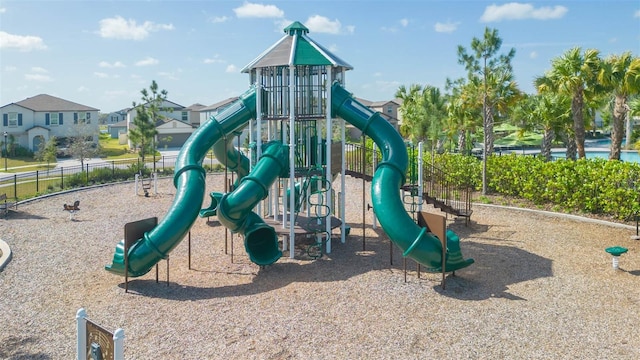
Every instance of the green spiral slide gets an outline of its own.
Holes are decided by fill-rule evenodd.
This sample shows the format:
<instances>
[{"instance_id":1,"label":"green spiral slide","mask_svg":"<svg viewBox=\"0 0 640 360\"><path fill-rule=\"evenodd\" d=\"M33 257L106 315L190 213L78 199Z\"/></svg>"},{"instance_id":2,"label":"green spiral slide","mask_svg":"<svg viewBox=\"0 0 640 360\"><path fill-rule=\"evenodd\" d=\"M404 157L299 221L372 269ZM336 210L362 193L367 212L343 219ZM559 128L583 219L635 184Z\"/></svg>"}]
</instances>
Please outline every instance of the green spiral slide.
<instances>
[{"instance_id":1,"label":"green spiral slide","mask_svg":"<svg viewBox=\"0 0 640 360\"><path fill-rule=\"evenodd\" d=\"M331 100L333 115L341 118L360 129L363 133L372 138L383 154L383 159L377 168L372 181L371 196L376 215L382 227L392 241L398 245L403 251L403 255L412 259L425 266L431 271L441 271L443 262L442 255L442 246L440 240L428 233L426 228L419 227L411 218L406 211L399 195L399 189L404 184L408 161L408 157L404 141L393 127L382 117L354 99L339 83L335 82L332 86L332 96ZM459 239L452 231L448 231L447 238L447 250L445 262L445 271L454 271L471 265L475 260L462 258L459 245Z\"/></svg>"},{"instance_id":2,"label":"green spiral slide","mask_svg":"<svg viewBox=\"0 0 640 360\"><path fill-rule=\"evenodd\" d=\"M146 274L156 263L165 258L177 246L187 233L198 215L203 201L205 188L205 171L201 165L208 150L227 135L241 128L256 115L256 91L254 86L241 96L239 100L220 114L217 119L213 117L194 132L183 146L176 161L174 179L176 194L173 202L164 218L154 229L146 233L128 249L128 269L124 269L124 240L117 244L112 264L105 266L106 270L121 275L127 271L129 276L136 277ZM253 214L249 212L243 216L228 219L227 223L238 231L245 231L245 239L248 232L251 242L247 249L262 252L252 257L262 262L276 261L280 253L277 247L277 238L269 241L263 239L254 240L258 236L270 233L263 222L257 220ZM268 182L258 178L266 172L263 167L262 172L256 172L249 181L253 186L245 186L245 189L256 186L268 187ZM272 166L282 151L275 145L266 161ZM243 205L242 209L246 208L245 204L228 203L225 208ZM247 200L229 196L229 200ZM231 223L235 220L243 222L239 225Z\"/></svg>"}]
</instances>

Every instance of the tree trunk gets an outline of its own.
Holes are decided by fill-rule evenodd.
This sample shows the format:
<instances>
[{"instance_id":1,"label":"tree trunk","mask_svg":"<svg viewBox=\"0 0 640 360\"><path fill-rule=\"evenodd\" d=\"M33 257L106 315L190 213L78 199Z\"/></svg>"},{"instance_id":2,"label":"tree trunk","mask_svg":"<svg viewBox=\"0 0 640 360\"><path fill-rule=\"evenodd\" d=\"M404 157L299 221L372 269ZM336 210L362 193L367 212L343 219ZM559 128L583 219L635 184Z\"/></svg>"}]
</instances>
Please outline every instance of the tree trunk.
<instances>
[{"instance_id":1,"label":"tree trunk","mask_svg":"<svg viewBox=\"0 0 640 360\"><path fill-rule=\"evenodd\" d=\"M611 135L611 146L609 158L611 160L620 160L621 147L624 129L624 123L626 115L626 110L624 105L626 104L626 97L622 96L616 95L614 104L613 113L613 123Z\"/></svg>"},{"instance_id":2,"label":"tree trunk","mask_svg":"<svg viewBox=\"0 0 640 360\"><path fill-rule=\"evenodd\" d=\"M555 137L555 133L553 129L545 129L542 143L541 152L542 156L544 157L546 161L550 161L551 159L551 148L553 140Z\"/></svg>"},{"instance_id":3,"label":"tree trunk","mask_svg":"<svg viewBox=\"0 0 640 360\"><path fill-rule=\"evenodd\" d=\"M493 112L491 107L487 106L486 119L487 124L486 125L485 142L486 152L489 157L493 152L494 148L494 133L493 131L494 127L494 123Z\"/></svg>"},{"instance_id":4,"label":"tree trunk","mask_svg":"<svg viewBox=\"0 0 640 360\"><path fill-rule=\"evenodd\" d=\"M569 160L576 160L576 145L575 141L570 135L565 132L562 134L562 138L565 144L566 148L566 159Z\"/></svg>"},{"instance_id":5,"label":"tree trunk","mask_svg":"<svg viewBox=\"0 0 640 360\"><path fill-rule=\"evenodd\" d=\"M573 118L574 126L575 147L576 147L579 158L585 158L585 151L584 147L585 137L585 129L583 111L584 100L583 97L583 90L581 86L576 92L573 97L572 102L571 109Z\"/></svg>"},{"instance_id":6,"label":"tree trunk","mask_svg":"<svg viewBox=\"0 0 640 360\"><path fill-rule=\"evenodd\" d=\"M458 150L461 154L466 155L468 154L467 150L466 141L466 132L465 130L461 130L459 131L458 140Z\"/></svg>"}]
</instances>

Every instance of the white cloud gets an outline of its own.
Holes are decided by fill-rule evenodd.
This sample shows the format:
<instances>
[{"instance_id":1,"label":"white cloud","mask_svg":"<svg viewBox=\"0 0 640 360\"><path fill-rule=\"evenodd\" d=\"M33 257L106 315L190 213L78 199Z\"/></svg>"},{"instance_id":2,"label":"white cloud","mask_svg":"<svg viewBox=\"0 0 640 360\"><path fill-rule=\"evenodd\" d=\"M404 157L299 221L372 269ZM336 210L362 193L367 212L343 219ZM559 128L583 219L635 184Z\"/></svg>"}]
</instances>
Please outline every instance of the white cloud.
<instances>
[{"instance_id":1,"label":"white cloud","mask_svg":"<svg viewBox=\"0 0 640 360\"><path fill-rule=\"evenodd\" d=\"M228 73L236 73L240 70L235 65L231 64L227 66L225 71Z\"/></svg>"},{"instance_id":2,"label":"white cloud","mask_svg":"<svg viewBox=\"0 0 640 360\"><path fill-rule=\"evenodd\" d=\"M137 66L148 66L155 65L159 63L159 60L156 59L151 57L146 57L145 59L138 61L134 64Z\"/></svg>"},{"instance_id":3,"label":"white cloud","mask_svg":"<svg viewBox=\"0 0 640 360\"><path fill-rule=\"evenodd\" d=\"M284 16L284 12L275 5L268 5L246 2L243 5L237 8L233 9L234 12L238 18L280 18Z\"/></svg>"},{"instance_id":4,"label":"white cloud","mask_svg":"<svg viewBox=\"0 0 640 360\"><path fill-rule=\"evenodd\" d=\"M337 44L332 44L327 48L330 52L335 53L339 52L339 48L338 48Z\"/></svg>"},{"instance_id":5,"label":"white cloud","mask_svg":"<svg viewBox=\"0 0 640 360\"><path fill-rule=\"evenodd\" d=\"M636 10L638 11L635 11L634 16L636 18L640 18L640 10Z\"/></svg>"},{"instance_id":6,"label":"white cloud","mask_svg":"<svg viewBox=\"0 0 640 360\"><path fill-rule=\"evenodd\" d=\"M486 7L484 12L480 19L483 22L496 22L504 20L519 20L526 19L545 20L562 18L567 12L569 9L563 6L545 7L534 8L533 4L512 2L502 5L491 5Z\"/></svg>"},{"instance_id":7,"label":"white cloud","mask_svg":"<svg viewBox=\"0 0 640 360\"><path fill-rule=\"evenodd\" d=\"M220 60L220 55L216 54L211 58L205 58L203 61L204 65L205 64L224 63L225 61L221 59Z\"/></svg>"},{"instance_id":8,"label":"white cloud","mask_svg":"<svg viewBox=\"0 0 640 360\"><path fill-rule=\"evenodd\" d=\"M9 48L14 48L20 51L26 52L34 50L43 50L47 48L43 41L41 37L28 35L24 36L11 34L0 30L0 49Z\"/></svg>"},{"instance_id":9,"label":"white cloud","mask_svg":"<svg viewBox=\"0 0 640 360\"><path fill-rule=\"evenodd\" d=\"M77 91L80 92L86 92L90 91L90 89L84 86L81 86L77 88Z\"/></svg>"},{"instance_id":10,"label":"white cloud","mask_svg":"<svg viewBox=\"0 0 640 360\"><path fill-rule=\"evenodd\" d=\"M25 79L29 81L46 82L50 82L54 80L48 75L42 74L41 74L25 74Z\"/></svg>"},{"instance_id":11,"label":"white cloud","mask_svg":"<svg viewBox=\"0 0 640 360\"><path fill-rule=\"evenodd\" d=\"M170 80L179 80L179 79L175 73L169 72L159 72L158 75Z\"/></svg>"},{"instance_id":12,"label":"white cloud","mask_svg":"<svg viewBox=\"0 0 640 360\"><path fill-rule=\"evenodd\" d=\"M210 17L209 20L212 23L223 23L229 20L230 19L226 16L213 16L215 17Z\"/></svg>"},{"instance_id":13,"label":"white cloud","mask_svg":"<svg viewBox=\"0 0 640 360\"><path fill-rule=\"evenodd\" d=\"M99 78L108 78L108 74L101 72L94 72L94 75Z\"/></svg>"},{"instance_id":14,"label":"white cloud","mask_svg":"<svg viewBox=\"0 0 640 360\"><path fill-rule=\"evenodd\" d=\"M5 72L13 72L17 70L17 67L13 66L5 66L4 69Z\"/></svg>"},{"instance_id":15,"label":"white cloud","mask_svg":"<svg viewBox=\"0 0 640 360\"><path fill-rule=\"evenodd\" d=\"M117 61L113 63L110 63L106 61L101 61L98 65L100 66L98 67L109 68L122 68L126 67L123 62Z\"/></svg>"},{"instance_id":16,"label":"white cloud","mask_svg":"<svg viewBox=\"0 0 640 360\"><path fill-rule=\"evenodd\" d=\"M409 20L405 18L404 18L400 20L400 23L402 27L407 27L409 24Z\"/></svg>"},{"instance_id":17,"label":"white cloud","mask_svg":"<svg viewBox=\"0 0 640 360\"><path fill-rule=\"evenodd\" d=\"M332 21L328 18L323 16L318 15L314 15L309 17L305 23L305 26L312 32L334 34L340 34L341 32L352 33L355 31L355 26L346 26L343 30L341 22L336 19Z\"/></svg>"},{"instance_id":18,"label":"white cloud","mask_svg":"<svg viewBox=\"0 0 640 360\"><path fill-rule=\"evenodd\" d=\"M434 30L437 32L442 33L451 33L457 30L457 29L460 24L460 22L451 22L449 21L446 23L437 22L434 26Z\"/></svg>"},{"instance_id":19,"label":"white cloud","mask_svg":"<svg viewBox=\"0 0 640 360\"><path fill-rule=\"evenodd\" d=\"M48 73L48 72L45 68L39 67L32 67L31 70L31 72L45 74L43 73Z\"/></svg>"},{"instance_id":20,"label":"white cloud","mask_svg":"<svg viewBox=\"0 0 640 360\"><path fill-rule=\"evenodd\" d=\"M536 51L532 51L529 55L530 58L533 59L537 58L538 57L538 53Z\"/></svg>"},{"instance_id":21,"label":"white cloud","mask_svg":"<svg viewBox=\"0 0 640 360\"><path fill-rule=\"evenodd\" d=\"M5 13L6 13L6 8L0 8L0 14Z\"/></svg>"},{"instance_id":22,"label":"white cloud","mask_svg":"<svg viewBox=\"0 0 640 360\"><path fill-rule=\"evenodd\" d=\"M150 33L162 30L173 30L174 26L171 24L158 24L148 21L138 25L134 19L129 19L127 20L120 16L115 16L117 17L101 19L99 23L100 29L97 33L104 38L109 38L129 40L142 40L148 37Z\"/></svg>"}]
</instances>

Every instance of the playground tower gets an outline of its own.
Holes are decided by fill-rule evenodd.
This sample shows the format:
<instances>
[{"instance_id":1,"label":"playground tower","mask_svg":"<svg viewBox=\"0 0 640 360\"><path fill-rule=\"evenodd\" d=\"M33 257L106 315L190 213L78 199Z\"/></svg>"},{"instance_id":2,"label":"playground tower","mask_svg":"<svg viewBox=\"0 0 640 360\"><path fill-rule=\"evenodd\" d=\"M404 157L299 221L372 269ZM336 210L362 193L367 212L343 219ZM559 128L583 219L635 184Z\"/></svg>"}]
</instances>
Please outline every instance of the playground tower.
<instances>
[{"instance_id":1,"label":"playground tower","mask_svg":"<svg viewBox=\"0 0 640 360\"><path fill-rule=\"evenodd\" d=\"M241 72L250 74L250 84L256 86L256 119L249 124L250 142L255 145L252 165L261 157L262 144L268 141L277 140L289 146L289 178L274 184L266 201L264 213L276 220L282 221L282 226L289 229L289 248L293 250L295 238L293 224L301 203L307 202L307 212L314 206L316 213L310 217L324 218L326 252L331 253L331 218L333 213L334 191L331 187L332 179L339 170L343 175L340 193L344 195L344 120L335 127L331 114L331 86L335 80L344 85L345 72L353 67L310 38L308 28L296 21L284 29L284 36L243 68ZM345 234L344 208L344 196L340 196L341 233L343 243ZM342 143L332 144L334 130L340 131ZM317 199L310 200L310 195ZM294 250L290 256L294 258ZM285 249L287 244L283 241Z\"/></svg>"}]
</instances>

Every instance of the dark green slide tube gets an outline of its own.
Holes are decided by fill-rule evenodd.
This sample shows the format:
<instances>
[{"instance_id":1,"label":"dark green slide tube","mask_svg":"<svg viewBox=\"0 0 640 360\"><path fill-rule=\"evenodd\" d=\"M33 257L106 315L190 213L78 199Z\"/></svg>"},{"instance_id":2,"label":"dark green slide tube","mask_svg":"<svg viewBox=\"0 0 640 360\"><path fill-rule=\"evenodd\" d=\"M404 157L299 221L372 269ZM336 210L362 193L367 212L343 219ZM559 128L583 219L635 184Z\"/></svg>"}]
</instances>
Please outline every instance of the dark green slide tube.
<instances>
[{"instance_id":1,"label":"dark green slide tube","mask_svg":"<svg viewBox=\"0 0 640 360\"><path fill-rule=\"evenodd\" d=\"M217 142L244 125L256 115L256 91L253 87L239 97L241 98L217 116L211 118L194 131L182 147L175 164L174 183L176 190L174 200L167 213L157 226L135 242L128 250L128 275L134 277L142 276L151 270L156 263L165 258L177 246L187 233L198 216L203 201L205 189L205 171L202 167L202 162L208 150ZM121 275L125 275L124 260L124 240L117 244L112 264L105 266L106 270Z\"/></svg>"},{"instance_id":2,"label":"dark green slide tube","mask_svg":"<svg viewBox=\"0 0 640 360\"><path fill-rule=\"evenodd\" d=\"M250 170L250 162L248 158L240 153L235 147L233 141L229 140L228 141L220 140L213 145L213 152L217 160L227 168L237 174L237 179L234 185L234 189L238 185L240 180L248 174ZM217 208L222 194L214 192L210 194L211 198L211 203L209 207L200 210L200 217L217 216ZM233 136L226 138L231 139L242 134L241 127L239 129L233 132Z\"/></svg>"},{"instance_id":3,"label":"dark green slide tube","mask_svg":"<svg viewBox=\"0 0 640 360\"><path fill-rule=\"evenodd\" d=\"M274 229L263 221L261 217L252 211L257 204L268 196L269 187L273 184L278 177L286 175L288 167L288 154L287 147L278 142L267 143L265 149L259 161L249 175L243 177L235 190L221 196L217 210L217 215L220 222L232 231L244 235L244 241L245 249L251 261L261 266L271 265L283 255L278 246L278 237Z\"/></svg>"},{"instance_id":4,"label":"dark green slide tube","mask_svg":"<svg viewBox=\"0 0 640 360\"><path fill-rule=\"evenodd\" d=\"M371 196L376 215L382 227L392 241L402 249L404 255L427 267L431 271L442 271L442 245L438 239L416 224L408 214L400 197L400 187L404 184L408 161L407 151L403 140L393 126L380 115L354 99L337 81L332 86L331 102L333 115L337 116L357 127L367 136L371 137L383 154L383 159L376 169L371 186ZM447 244L448 248L445 271L454 271L470 265L475 261L471 259L463 259L460 253L457 238L450 241L448 235Z\"/></svg>"}]
</instances>

